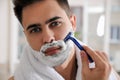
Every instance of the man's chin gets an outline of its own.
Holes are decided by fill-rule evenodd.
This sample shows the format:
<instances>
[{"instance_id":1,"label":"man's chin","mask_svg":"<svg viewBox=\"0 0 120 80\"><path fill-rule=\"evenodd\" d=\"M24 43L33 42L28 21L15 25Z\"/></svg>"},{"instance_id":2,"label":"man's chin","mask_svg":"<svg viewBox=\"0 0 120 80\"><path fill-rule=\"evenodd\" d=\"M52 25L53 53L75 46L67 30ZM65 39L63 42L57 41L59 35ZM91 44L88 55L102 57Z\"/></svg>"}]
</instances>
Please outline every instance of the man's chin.
<instances>
[{"instance_id":1,"label":"man's chin","mask_svg":"<svg viewBox=\"0 0 120 80\"><path fill-rule=\"evenodd\" d=\"M42 57L41 62L48 66L53 67L58 66L64 63L65 61L65 60L69 57L64 55L64 54L57 53L57 54L50 56L46 56Z\"/></svg>"}]
</instances>

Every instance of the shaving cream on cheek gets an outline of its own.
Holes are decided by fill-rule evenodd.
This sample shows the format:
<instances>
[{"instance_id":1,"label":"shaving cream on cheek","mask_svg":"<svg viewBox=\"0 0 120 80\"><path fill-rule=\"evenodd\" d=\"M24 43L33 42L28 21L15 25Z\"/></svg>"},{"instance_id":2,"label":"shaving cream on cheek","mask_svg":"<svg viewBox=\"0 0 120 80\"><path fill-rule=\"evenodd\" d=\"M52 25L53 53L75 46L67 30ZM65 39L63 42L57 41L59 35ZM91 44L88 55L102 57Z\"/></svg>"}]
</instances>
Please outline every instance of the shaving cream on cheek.
<instances>
[{"instance_id":1,"label":"shaving cream on cheek","mask_svg":"<svg viewBox=\"0 0 120 80\"><path fill-rule=\"evenodd\" d=\"M45 45L41 47L39 54L39 58L38 56L40 62L48 66L52 67L57 66L63 63L64 63L64 62L69 56L71 52L71 49L73 46L71 41L66 42L66 43L62 40L58 40L60 41L54 41L51 43L45 44ZM53 47L57 47L60 46L61 48L59 52L55 54L48 56L46 56L44 52L49 48Z\"/></svg>"}]
</instances>

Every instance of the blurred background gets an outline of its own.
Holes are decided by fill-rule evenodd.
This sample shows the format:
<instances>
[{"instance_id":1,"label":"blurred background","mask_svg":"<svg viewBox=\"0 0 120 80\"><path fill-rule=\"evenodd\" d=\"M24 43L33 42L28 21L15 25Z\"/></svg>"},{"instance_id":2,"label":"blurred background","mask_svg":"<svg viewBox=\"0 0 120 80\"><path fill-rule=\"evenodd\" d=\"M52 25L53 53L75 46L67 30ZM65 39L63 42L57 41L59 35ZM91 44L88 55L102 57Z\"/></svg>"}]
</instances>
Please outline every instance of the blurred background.
<instances>
[{"instance_id":1,"label":"blurred background","mask_svg":"<svg viewBox=\"0 0 120 80\"><path fill-rule=\"evenodd\" d=\"M90 46L94 49L97 50L106 51L109 56L110 62L111 64L118 73L120 73L120 0L68 0L70 4L71 8L73 12L77 17L77 30L75 34L76 37ZM0 0L0 80L7 80L9 76L13 75L14 71L16 67L19 62L20 57L22 53L22 50L25 44L26 40L21 26L18 21L14 15L13 11L13 7L12 0Z\"/></svg>"}]
</instances>

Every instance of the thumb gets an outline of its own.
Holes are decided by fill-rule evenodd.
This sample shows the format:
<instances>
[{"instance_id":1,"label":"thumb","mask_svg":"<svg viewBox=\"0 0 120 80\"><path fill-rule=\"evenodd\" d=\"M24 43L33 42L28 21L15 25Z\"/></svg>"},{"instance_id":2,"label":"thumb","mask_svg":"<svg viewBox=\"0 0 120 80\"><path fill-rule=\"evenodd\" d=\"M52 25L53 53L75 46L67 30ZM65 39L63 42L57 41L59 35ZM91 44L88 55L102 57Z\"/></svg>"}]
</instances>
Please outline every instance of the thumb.
<instances>
[{"instance_id":1,"label":"thumb","mask_svg":"<svg viewBox=\"0 0 120 80\"><path fill-rule=\"evenodd\" d=\"M82 66L82 70L89 71L89 63L88 58L85 52L86 51L82 51L80 52L81 56Z\"/></svg>"}]
</instances>

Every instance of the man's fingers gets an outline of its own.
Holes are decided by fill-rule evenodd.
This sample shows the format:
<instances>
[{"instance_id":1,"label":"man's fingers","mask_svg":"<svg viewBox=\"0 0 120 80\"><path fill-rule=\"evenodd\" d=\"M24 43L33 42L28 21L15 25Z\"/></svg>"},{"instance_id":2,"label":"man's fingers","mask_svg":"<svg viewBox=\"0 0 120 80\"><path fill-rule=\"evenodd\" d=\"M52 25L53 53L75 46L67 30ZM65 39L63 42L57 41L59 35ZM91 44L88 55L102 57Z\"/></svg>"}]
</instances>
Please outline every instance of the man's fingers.
<instances>
[{"instance_id":1,"label":"man's fingers","mask_svg":"<svg viewBox=\"0 0 120 80\"><path fill-rule=\"evenodd\" d=\"M107 54L105 52L95 51L103 60L109 62L109 60Z\"/></svg>"},{"instance_id":2,"label":"man's fingers","mask_svg":"<svg viewBox=\"0 0 120 80\"><path fill-rule=\"evenodd\" d=\"M107 61L109 62L109 56L104 52L102 52L102 53Z\"/></svg>"},{"instance_id":3,"label":"man's fingers","mask_svg":"<svg viewBox=\"0 0 120 80\"><path fill-rule=\"evenodd\" d=\"M81 54L82 66L82 71L85 72L87 71L88 73L89 69L89 63L86 53L83 51L81 51L80 54Z\"/></svg>"},{"instance_id":4,"label":"man's fingers","mask_svg":"<svg viewBox=\"0 0 120 80\"><path fill-rule=\"evenodd\" d=\"M83 46L83 47L86 51L91 57L96 64L96 66L97 66L101 65L104 61L104 59L102 59L100 55L99 55L93 50L87 46Z\"/></svg>"}]
</instances>

